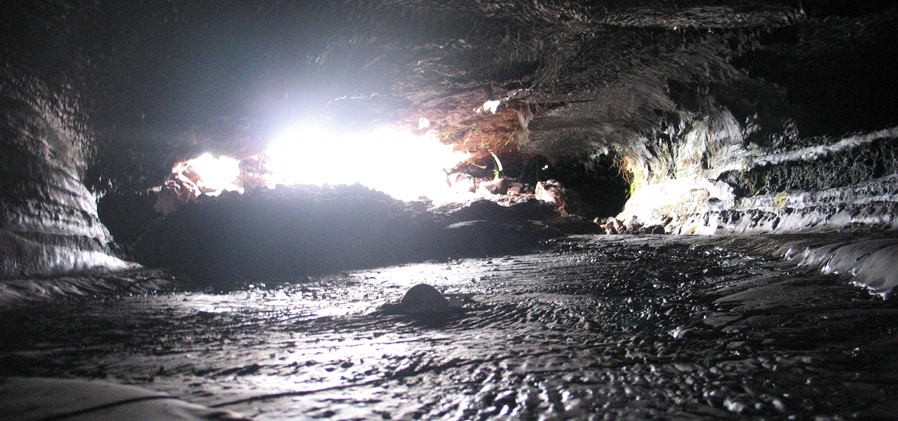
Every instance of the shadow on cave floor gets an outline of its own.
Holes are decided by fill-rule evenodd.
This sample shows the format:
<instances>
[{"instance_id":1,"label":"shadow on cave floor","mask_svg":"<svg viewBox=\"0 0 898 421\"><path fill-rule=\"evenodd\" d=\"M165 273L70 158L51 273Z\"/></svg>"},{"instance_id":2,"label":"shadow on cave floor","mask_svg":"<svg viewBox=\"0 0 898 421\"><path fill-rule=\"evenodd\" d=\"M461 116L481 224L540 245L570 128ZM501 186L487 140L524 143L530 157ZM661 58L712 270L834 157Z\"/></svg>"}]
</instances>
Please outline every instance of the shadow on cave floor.
<instances>
[{"instance_id":1,"label":"shadow on cave floor","mask_svg":"<svg viewBox=\"0 0 898 421\"><path fill-rule=\"evenodd\" d=\"M145 266L165 268L200 285L221 286L235 280L280 278L287 279L342 270L377 267L402 263L528 253L540 249L545 240L572 234L598 233L600 229L596 224L574 215L562 216L554 206L523 196L515 203L505 206L486 200L435 208L424 202L404 202L360 185L342 186L297 186L255 190L245 194L229 193L188 203L164 217L153 214L152 196L110 198L101 203L101 216L114 235L118 244L130 251L134 259Z\"/></svg>"},{"instance_id":2,"label":"shadow on cave floor","mask_svg":"<svg viewBox=\"0 0 898 421\"><path fill-rule=\"evenodd\" d=\"M553 240L548 250L534 254L403 265L344 272L281 283L256 282L226 293L179 292L43 305L0 314L0 375L96 378L143 386L200 404L229 409L261 419L297 417L362 418L438 418L536 417L583 418L592 413L618 418L828 417L892 417L898 409L893 398L898 388L898 304L850 285L845 278L758 253L759 239L751 237L604 236ZM405 317L377 311L383 303L396 302L410 286L423 282L432 284L465 309L438 326L423 325Z\"/></svg>"}]
</instances>

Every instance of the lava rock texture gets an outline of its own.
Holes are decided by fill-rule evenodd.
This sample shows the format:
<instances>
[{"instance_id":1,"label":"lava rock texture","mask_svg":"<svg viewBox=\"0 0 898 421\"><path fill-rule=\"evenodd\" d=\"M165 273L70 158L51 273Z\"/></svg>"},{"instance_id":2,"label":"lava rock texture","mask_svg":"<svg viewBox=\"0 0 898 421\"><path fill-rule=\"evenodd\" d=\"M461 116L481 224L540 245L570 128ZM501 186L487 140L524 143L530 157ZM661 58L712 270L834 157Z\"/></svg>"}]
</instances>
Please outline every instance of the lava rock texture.
<instances>
[{"instance_id":1,"label":"lava rock texture","mask_svg":"<svg viewBox=\"0 0 898 421\"><path fill-rule=\"evenodd\" d=\"M97 222L93 195L111 192L134 193L159 184L174 163L206 151L240 156L259 151L274 129L301 116L359 128L386 122L415 126L426 117L442 140L474 153L474 164L490 168L493 154L525 174L528 161L543 160L553 166L573 162L572 174L601 161L595 181L608 189L579 184L591 203L619 203L630 196L618 219L654 224L667 220L667 232L690 233L802 230L810 227L893 226L897 91L891 64L897 61L898 7L887 1L790 0L770 1L734 0L487 1L373 0L326 2L238 2L214 6L193 2L47 0L27 5L10 5L0 24L4 33L2 103L4 109L2 226L4 251L3 276L112 264L100 258L83 263L58 247L104 255L109 238ZM498 100L494 113L482 105Z\"/></svg>"},{"instance_id":2,"label":"lava rock texture","mask_svg":"<svg viewBox=\"0 0 898 421\"><path fill-rule=\"evenodd\" d=\"M144 233L126 247L138 262L153 267L164 267L193 280L218 283L262 277L266 279L294 279L298 276L427 260L499 255L532 251L540 246L541 241L573 234L596 233L597 226L577 218L559 216L552 206L531 201L505 207L488 201L478 201L464 207L427 211L424 203L406 203L360 185L330 187L298 186L256 191L242 195L232 193L191 203L166 217L144 222ZM135 224L134 219L109 222L114 231L122 224Z\"/></svg>"}]
</instances>

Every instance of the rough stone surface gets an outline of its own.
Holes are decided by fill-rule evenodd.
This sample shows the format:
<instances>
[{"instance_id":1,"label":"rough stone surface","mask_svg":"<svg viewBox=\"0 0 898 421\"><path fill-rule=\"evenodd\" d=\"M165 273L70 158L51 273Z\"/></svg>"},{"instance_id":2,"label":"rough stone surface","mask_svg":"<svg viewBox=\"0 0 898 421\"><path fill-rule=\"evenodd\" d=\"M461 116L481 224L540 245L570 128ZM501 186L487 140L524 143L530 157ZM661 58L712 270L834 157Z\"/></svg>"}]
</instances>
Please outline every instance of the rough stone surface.
<instances>
[{"instance_id":1,"label":"rough stone surface","mask_svg":"<svg viewBox=\"0 0 898 421\"><path fill-rule=\"evenodd\" d=\"M0 30L0 279L0 306L62 296L73 301L0 311L0 376L106 378L141 385L210 406L271 418L421 419L562 418L891 418L897 413L896 272L898 97L898 5L889 0L611 0L470 0L250 1L210 4L189 0L45 0L4 4ZM522 255L550 239L597 229L596 224L573 217L558 218L552 206L528 201L505 207L483 201L433 214L357 187L283 189L193 202L157 219L144 192L162 182L174 163L206 152L244 157L259 152L276 132L301 120L364 131L388 122L431 134L473 155L458 171L478 178L502 176L516 179L508 189L519 192L550 178L577 192L601 217L618 213L608 227L623 233L659 227L676 234L752 233L757 235L697 237L619 235L560 239L548 253ZM420 281L473 298L434 329L375 309ZM64 272L123 266L109 251L110 234L98 218L96 198L109 192L101 215L133 258L204 282L178 284L183 292L153 294L170 283L168 277L113 276L39 277ZM430 258L436 262L381 267ZM459 189L477 188L462 176Z\"/></svg>"},{"instance_id":2,"label":"rough stone surface","mask_svg":"<svg viewBox=\"0 0 898 421\"><path fill-rule=\"evenodd\" d=\"M69 91L55 91L34 77L10 66L7 61L0 76L0 108L4 116L0 121L0 279L96 269L122 269L128 265L112 255L109 244L113 238L98 218L96 196L82 182L92 149L92 139L79 112L76 94Z\"/></svg>"},{"instance_id":3,"label":"rough stone surface","mask_svg":"<svg viewBox=\"0 0 898 421\"><path fill-rule=\"evenodd\" d=\"M123 245L143 264L153 267L163 267L196 280L217 283L252 278L292 278L298 275L426 260L497 255L530 251L539 248L544 240L567 235L599 232L596 225L581 218L560 216L551 205L538 203L534 200L506 206L483 200L454 208L423 210L414 203L406 203L360 185L331 187L299 186L254 191L243 195L231 193L190 203L164 218L140 220L137 215L146 214L151 205L149 200L129 211L127 220L111 219L113 228L125 228L124 233L143 232L140 236L129 235L135 242ZM138 201L125 198L124 203L132 205ZM127 226L136 221L144 227Z\"/></svg>"},{"instance_id":4,"label":"rough stone surface","mask_svg":"<svg viewBox=\"0 0 898 421\"><path fill-rule=\"evenodd\" d=\"M10 377L12 378L0 378L0 415L5 419L29 420L56 419L88 420L93 419L141 419L149 421L191 421L200 420L249 421L249 419L227 410L214 410L186 402L164 394L135 386L121 385L107 382L66 379Z\"/></svg>"},{"instance_id":5,"label":"rough stone surface","mask_svg":"<svg viewBox=\"0 0 898 421\"><path fill-rule=\"evenodd\" d=\"M207 152L244 156L259 151L278 128L304 117L328 124L366 128L389 122L417 129L422 118L440 139L472 152L471 166L499 174L498 162L507 162L506 172L530 184L547 179L541 170L566 162L586 164L604 160L593 177L575 175L588 183L562 182L602 209L595 216L607 216L626 197L619 185L629 184L629 200L617 219L653 225L670 218L669 231L685 233L891 227L895 202L889 188L897 167L894 147L898 93L891 63L898 61L898 6L886 1L644 1L587 2L556 0L526 2L469 0L451 3L427 0L306 3L273 2L235 3L213 8L187 1L154 2L47 0L30 5L12 5L0 24L8 40L3 47L3 200L3 274L48 273L120 264L108 257L108 235L96 218L95 197L111 190L128 197L160 183L175 162ZM594 181L608 187L607 192L589 187ZM783 206L812 197L800 207ZM775 206L758 205L772 197Z\"/></svg>"},{"instance_id":6,"label":"rough stone surface","mask_svg":"<svg viewBox=\"0 0 898 421\"><path fill-rule=\"evenodd\" d=\"M849 264L861 256L896 288L896 260L882 267L875 260L890 260L898 241L882 234L871 242L857 236L843 235L670 236L610 236L558 240L549 250L536 254L403 265L276 282L258 281L217 293L190 291L114 299L86 299L0 314L0 375L23 377L59 376L100 379L135 385L209 407L232 410L256 419L537 419L719 419L808 417L894 419L898 381L898 300L879 298L849 284L865 278L844 271L822 273L814 268L834 258ZM449 298L468 297L459 313L435 328L408 317L377 311L384 302L396 302L411 286L424 282L440 289Z\"/></svg>"}]
</instances>

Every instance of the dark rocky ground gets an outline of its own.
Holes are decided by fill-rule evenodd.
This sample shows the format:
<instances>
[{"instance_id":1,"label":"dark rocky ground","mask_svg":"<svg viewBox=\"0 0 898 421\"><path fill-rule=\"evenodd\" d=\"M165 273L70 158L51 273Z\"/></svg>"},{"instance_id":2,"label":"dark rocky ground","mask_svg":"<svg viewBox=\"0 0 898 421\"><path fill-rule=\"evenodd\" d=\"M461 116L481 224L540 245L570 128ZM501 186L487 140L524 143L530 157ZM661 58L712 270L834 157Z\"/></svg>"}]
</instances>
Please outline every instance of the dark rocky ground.
<instances>
[{"instance_id":1,"label":"dark rocky ground","mask_svg":"<svg viewBox=\"0 0 898 421\"><path fill-rule=\"evenodd\" d=\"M197 2L47 0L10 5L0 24L8 41L0 45L3 121L0 211L2 243L15 254L3 253L3 291L24 291L23 296L71 297L0 313L0 375L102 378L154 388L189 400L265 418L487 418L491 417L602 418L894 418L898 380L896 299L884 300L848 283L852 273L865 268L891 276L892 248L877 248L873 262L863 247L843 252L842 276L795 265L757 248L758 241L783 244L783 237L660 238L656 237L559 240L546 250L543 242L577 231L578 221L480 205L443 215L398 203L362 188L290 189L203 201L157 222L139 200L98 218L95 198L103 193L131 195L159 184L176 162L207 152L243 156L259 152L271 135L300 117L360 127L393 121L413 127L424 117L445 143L469 147L486 172L522 153L551 163L604 157L621 176L606 185L629 187L630 198L649 182L699 179L732 188L735 198L773 203L701 210L687 218L704 219L719 213L726 221L779 224L806 193L821 196L817 220L798 218L795 235L829 250L828 239L806 231L834 217L849 221L832 229L856 229L851 217L893 227L896 157L894 134L898 87L894 82L898 6L885 0L681 1L481 1L234 2L216 8ZM378 310L419 282L434 284L465 310L436 327ZM51 276L104 265L91 257L108 252L107 224L124 250L151 266L168 266L179 278L142 273L60 279ZM472 112L489 100L500 101L496 114ZM853 134L869 139L851 147L834 147ZM605 190L589 191L591 179L576 189L592 199ZM784 154L796 157L772 163L764 158ZM174 285L178 292L147 293Z\"/></svg>"},{"instance_id":2,"label":"dark rocky ground","mask_svg":"<svg viewBox=\"0 0 898 421\"><path fill-rule=\"evenodd\" d=\"M107 198L101 204L100 212L120 246L133 254L135 260L149 267L162 267L200 281L217 281L252 278L287 278L333 271L429 260L520 253L536 250L542 241L566 235L599 233L599 226L576 216L561 216L553 206L531 199L507 206L484 200L432 209L424 202L406 203L360 185L326 187L300 186L255 190L244 195L230 193L189 203L165 217L152 213L152 196Z\"/></svg>"},{"instance_id":3,"label":"dark rocky ground","mask_svg":"<svg viewBox=\"0 0 898 421\"><path fill-rule=\"evenodd\" d=\"M249 280L216 293L194 291L86 299L34 306L26 312L7 311L0 314L0 375L92 378L143 386L201 404L238 411L262 420L296 417L353 419L440 418L654 418L727 419L747 417L807 419L892 418L898 409L893 398L898 390L898 308L894 299L884 300L848 283L846 278L795 265L762 253L785 243L781 236L739 237L601 236L554 240L540 253L393 266L280 281ZM380 311L384 303L397 302L409 287L422 282L435 285L461 310L437 326L422 324L404 315Z\"/></svg>"}]
</instances>

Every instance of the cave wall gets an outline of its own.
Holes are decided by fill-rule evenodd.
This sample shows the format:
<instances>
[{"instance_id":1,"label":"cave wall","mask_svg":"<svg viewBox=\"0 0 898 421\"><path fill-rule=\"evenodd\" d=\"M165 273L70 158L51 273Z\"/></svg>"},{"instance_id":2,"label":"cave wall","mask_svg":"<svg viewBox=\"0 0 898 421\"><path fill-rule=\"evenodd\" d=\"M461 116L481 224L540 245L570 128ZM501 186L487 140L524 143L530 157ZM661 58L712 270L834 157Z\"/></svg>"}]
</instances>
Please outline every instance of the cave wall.
<instances>
[{"instance_id":1,"label":"cave wall","mask_svg":"<svg viewBox=\"0 0 898 421\"><path fill-rule=\"evenodd\" d=\"M90 149L90 135L77 119L77 104L60 91L52 95L44 83L29 77L17 77L8 65L0 82L0 100L3 116L0 126L0 245L3 251L0 255L0 278L59 273L99 268L121 268L126 264L111 254L109 247L110 235L97 216L97 197L84 185L83 178Z\"/></svg>"},{"instance_id":2,"label":"cave wall","mask_svg":"<svg viewBox=\"0 0 898 421\"><path fill-rule=\"evenodd\" d=\"M894 221L895 128L898 124L898 93L890 63L898 62L898 7L889 2L824 0L786 1L576 2L558 0L525 5L505 2L461 2L440 12L447 22L458 18L464 31L405 34L400 39L391 30L363 25L353 28L351 39L390 39L392 49L375 63L401 75L403 68L411 73L391 92L410 101L450 138L462 143L474 139L493 150L510 138L521 151L557 162L588 162L602 156L613 157L630 185L630 198L619 218L649 224L667 222L668 233L782 232L824 229L893 227ZM429 19L427 1L399 3L390 13L406 13L411 21ZM472 118L468 114L488 99L501 101L497 115ZM478 138L478 127L498 127L510 120L518 123L491 138ZM378 19L383 9L373 9L370 19Z\"/></svg>"},{"instance_id":3,"label":"cave wall","mask_svg":"<svg viewBox=\"0 0 898 421\"><path fill-rule=\"evenodd\" d=\"M134 194L159 183L173 162L207 151L238 155L258 148L279 124L306 115L344 124L395 122L414 124L425 116L444 141L475 148L490 166L492 152L535 156L548 162L602 162L611 159L629 183L629 199L619 218L646 223L667 222L668 233L768 232L894 226L898 93L891 63L898 62L898 7L887 1L637 1L587 2L556 0L525 2L468 0L451 3L425 0L301 3L247 2L214 8L194 2L47 0L9 7L0 22L7 41L2 46L0 170L0 238L3 249L0 276L10 277L125 265L110 253L111 236L97 217L96 197L109 189ZM501 101L496 114L474 112L488 100ZM595 197L603 192L586 187L580 189Z\"/></svg>"},{"instance_id":4,"label":"cave wall","mask_svg":"<svg viewBox=\"0 0 898 421\"><path fill-rule=\"evenodd\" d=\"M695 88L680 82L667 84L667 95L677 104L676 117L663 119L655 128L632 137L637 140L626 146L633 171L632 196L620 217L648 220L671 218L670 233L790 232L814 230L894 228L898 223L895 219L896 176L898 169L898 94L888 63L898 59L895 45L897 8L876 2L838 9L833 3L810 3L792 23L751 34L749 43L727 55L728 76Z\"/></svg>"},{"instance_id":5,"label":"cave wall","mask_svg":"<svg viewBox=\"0 0 898 421\"><path fill-rule=\"evenodd\" d=\"M632 175L631 196L619 218L623 220L634 218L649 224L667 222L669 232L681 234L708 234L754 232L792 232L822 230L867 228L894 228L898 222L895 217L898 183L898 127L836 136L797 137L776 145L759 145L746 140L756 128L739 124L730 113L721 113L689 125L683 125L650 139L644 137L639 144L646 149L629 156L638 157L628 163Z\"/></svg>"},{"instance_id":6,"label":"cave wall","mask_svg":"<svg viewBox=\"0 0 898 421\"><path fill-rule=\"evenodd\" d=\"M874 229L895 227L896 127L898 123L898 95L888 63L898 59L895 45L898 9L888 3L822 1L740 4L724 2L714 5L698 1L676 5L610 6L591 15L584 35L560 62L543 66L541 89L513 93L529 104L518 109L526 136L520 137L523 148L555 159L613 154L630 184L630 197L619 219L647 224L665 224L668 233L701 234L744 232L790 232L829 229Z\"/></svg>"},{"instance_id":7,"label":"cave wall","mask_svg":"<svg viewBox=\"0 0 898 421\"><path fill-rule=\"evenodd\" d=\"M122 269L128 264L114 256L110 249L111 236L97 216L97 196L85 186L84 180L93 151L94 145L80 96L79 64L65 36L67 26L53 20L53 13L37 6L32 10L12 7L3 23L4 33L10 36L2 48L3 60L0 69L0 235L0 278L11 278L62 273L95 269Z\"/></svg>"}]
</instances>

